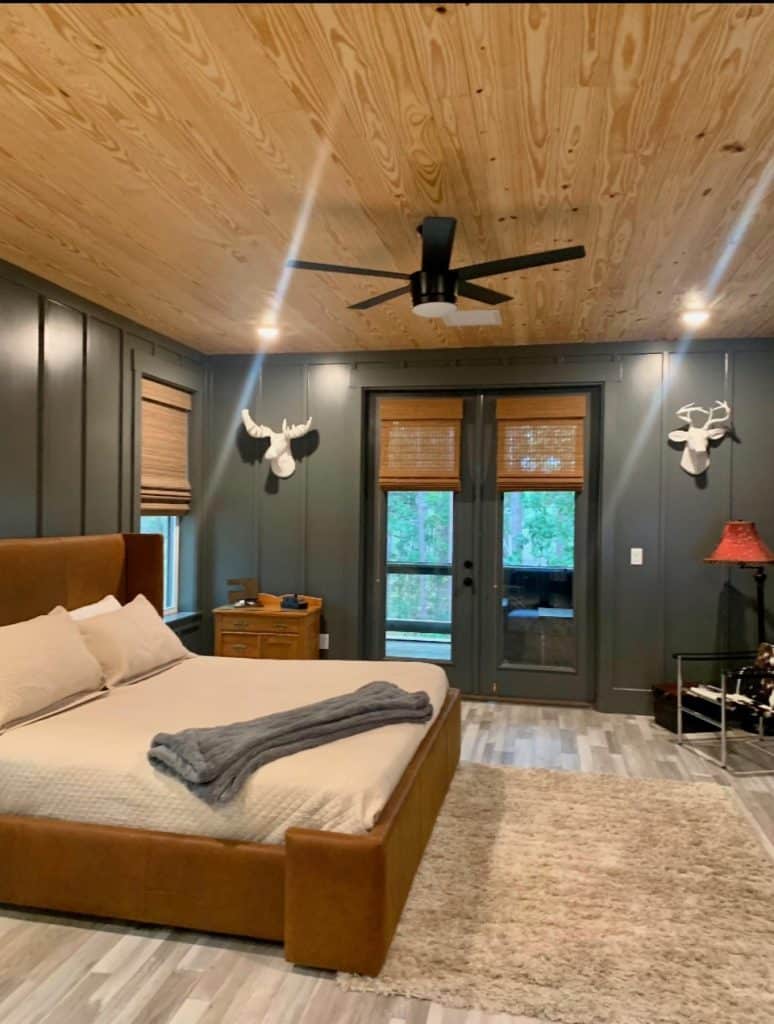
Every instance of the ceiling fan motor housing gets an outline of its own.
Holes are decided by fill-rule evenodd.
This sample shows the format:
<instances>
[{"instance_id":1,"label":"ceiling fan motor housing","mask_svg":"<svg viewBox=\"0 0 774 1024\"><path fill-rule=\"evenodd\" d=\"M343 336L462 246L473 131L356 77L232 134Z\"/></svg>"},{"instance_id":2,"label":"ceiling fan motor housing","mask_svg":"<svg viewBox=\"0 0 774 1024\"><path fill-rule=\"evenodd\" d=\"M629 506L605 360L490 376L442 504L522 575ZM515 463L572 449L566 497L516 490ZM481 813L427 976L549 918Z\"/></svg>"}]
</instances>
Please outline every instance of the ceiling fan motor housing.
<instances>
[{"instance_id":1,"label":"ceiling fan motor housing","mask_svg":"<svg viewBox=\"0 0 774 1024\"><path fill-rule=\"evenodd\" d=\"M457 281L457 272L450 270L435 272L421 270L411 274L410 282L413 307L421 306L430 303L456 303Z\"/></svg>"}]
</instances>

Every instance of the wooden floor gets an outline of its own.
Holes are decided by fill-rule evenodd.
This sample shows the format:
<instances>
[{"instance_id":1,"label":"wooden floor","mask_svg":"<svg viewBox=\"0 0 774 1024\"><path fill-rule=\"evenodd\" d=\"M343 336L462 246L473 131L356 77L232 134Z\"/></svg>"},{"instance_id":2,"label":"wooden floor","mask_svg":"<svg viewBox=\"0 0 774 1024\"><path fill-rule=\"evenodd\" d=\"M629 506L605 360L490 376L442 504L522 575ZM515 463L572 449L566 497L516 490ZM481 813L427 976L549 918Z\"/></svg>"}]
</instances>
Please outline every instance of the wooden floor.
<instances>
[{"instance_id":1,"label":"wooden floor","mask_svg":"<svg viewBox=\"0 0 774 1024\"><path fill-rule=\"evenodd\" d=\"M5 1024L91 1024L215 1024L472 1024L527 1024L526 1018L451 1010L425 1002L340 992L331 974L290 967L278 946L169 930L92 922L4 909L0 913L0 1023ZM495 764L705 781L733 786L745 810L766 843L774 843L774 777L731 779L688 751L676 749L673 737L642 717L605 715L589 710L467 702L464 706L463 759Z\"/></svg>"}]
</instances>

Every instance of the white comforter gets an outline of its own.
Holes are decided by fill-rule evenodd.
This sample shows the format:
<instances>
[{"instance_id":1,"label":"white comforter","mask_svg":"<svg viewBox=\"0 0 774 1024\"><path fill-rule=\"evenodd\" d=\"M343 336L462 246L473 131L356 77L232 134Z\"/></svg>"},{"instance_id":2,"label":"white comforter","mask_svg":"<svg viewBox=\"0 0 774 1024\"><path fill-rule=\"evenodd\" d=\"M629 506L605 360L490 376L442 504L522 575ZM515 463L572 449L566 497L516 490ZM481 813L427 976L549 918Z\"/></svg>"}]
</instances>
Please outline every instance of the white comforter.
<instances>
[{"instance_id":1,"label":"white comforter","mask_svg":"<svg viewBox=\"0 0 774 1024\"><path fill-rule=\"evenodd\" d=\"M436 718L449 686L443 669L424 663L329 661L297 662L196 657L134 685L114 690L110 696L0 735L0 813L28 815L266 843L281 843L289 826L360 834L371 828L430 725L392 725L296 754L259 769L231 805L213 809L188 792L181 783L152 769L145 756L154 733L244 720L342 694L370 681L383 678L411 691L425 689L431 699Z\"/></svg>"}]
</instances>

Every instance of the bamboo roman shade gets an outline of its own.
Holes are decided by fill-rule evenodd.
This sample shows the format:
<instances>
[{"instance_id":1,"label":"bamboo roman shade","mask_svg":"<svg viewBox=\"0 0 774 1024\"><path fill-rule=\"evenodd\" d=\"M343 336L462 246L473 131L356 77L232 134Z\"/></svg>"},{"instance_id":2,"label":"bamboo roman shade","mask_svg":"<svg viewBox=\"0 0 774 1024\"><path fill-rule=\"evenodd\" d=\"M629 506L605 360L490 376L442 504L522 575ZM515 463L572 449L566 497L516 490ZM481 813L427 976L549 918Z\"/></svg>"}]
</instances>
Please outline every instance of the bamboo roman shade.
<instances>
[{"instance_id":1,"label":"bamboo roman shade","mask_svg":"<svg viewBox=\"0 0 774 1024\"><path fill-rule=\"evenodd\" d=\"M584 485L584 443L586 408L586 395L504 397L497 400L497 485L499 490L582 490Z\"/></svg>"},{"instance_id":2,"label":"bamboo roman shade","mask_svg":"<svg viewBox=\"0 0 774 1024\"><path fill-rule=\"evenodd\" d=\"M379 485L386 490L461 490L460 468L461 425L463 409L462 398L407 398L403 399L382 399L380 405L380 446Z\"/></svg>"},{"instance_id":3,"label":"bamboo roman shade","mask_svg":"<svg viewBox=\"0 0 774 1024\"><path fill-rule=\"evenodd\" d=\"M143 377L141 396L141 488L140 501L142 514L181 515L189 511L191 502L191 488L189 480L189 418L191 407L191 396L188 392Z\"/></svg>"}]
</instances>

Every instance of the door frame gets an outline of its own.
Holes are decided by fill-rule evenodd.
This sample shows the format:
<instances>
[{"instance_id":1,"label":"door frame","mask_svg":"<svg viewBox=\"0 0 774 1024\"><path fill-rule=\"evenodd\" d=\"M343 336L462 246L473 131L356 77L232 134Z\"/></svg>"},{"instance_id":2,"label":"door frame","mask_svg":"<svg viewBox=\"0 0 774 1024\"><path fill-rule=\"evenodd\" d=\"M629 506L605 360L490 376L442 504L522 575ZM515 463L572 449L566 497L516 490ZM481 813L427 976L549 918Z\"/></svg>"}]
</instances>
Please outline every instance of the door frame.
<instances>
[{"instance_id":1,"label":"door frame","mask_svg":"<svg viewBox=\"0 0 774 1024\"><path fill-rule=\"evenodd\" d=\"M585 480L579 500L583 505L576 512L576 551L580 551L580 560L576 559L573 577L573 606L576 611L576 667L504 664L501 657L502 647L501 599L502 595L502 534L501 495L496 486L496 423L492 401L482 428L490 440L485 447L486 469L480 504L483 521L480 536L482 598L478 608L482 641L479 648L479 696L554 704L591 705L597 696L597 602L599 510L600 428L601 393L599 388L584 386L547 387L489 389L487 399L524 395L584 394L587 399L586 428L584 434ZM506 692L509 676L520 693ZM553 695L549 688L552 681L558 690Z\"/></svg>"},{"instance_id":2,"label":"door frame","mask_svg":"<svg viewBox=\"0 0 774 1024\"><path fill-rule=\"evenodd\" d=\"M483 585L484 513L485 493L496 450L496 438L490 444L483 459L476 459L475 454L485 448L484 400L490 397L523 394L585 393L588 397L586 441L586 557L585 606L586 628L584 657L588 682L586 695L581 699L559 699L546 694L507 696L492 693L484 678L484 615L491 601L486 597L470 601L469 615L458 614L457 601L464 561L471 556L463 550L466 544L457 542L461 500L455 500L455 537L452 574L455 602L451 619L458 618L459 641L470 651L469 666L457 665L467 678L454 680L468 697L567 704L593 704L598 693L600 556L602 552L600 495L604 383L566 380L555 383L482 384L397 387L393 385L363 387L365 402L364 489L362 538L365 555L362 597L365 611L363 635L366 658L384 660L384 629L386 597L386 496L378 485L379 432L378 399L385 397L456 395L465 400L462 442L462 492L472 504L465 523L470 532L475 586L469 593L473 599ZM453 649L453 663L438 662L453 678L461 673L455 670Z\"/></svg>"},{"instance_id":3,"label":"door frame","mask_svg":"<svg viewBox=\"0 0 774 1024\"><path fill-rule=\"evenodd\" d=\"M474 693L470 683L477 679L478 619L475 588L468 588L460 582L468 572L464 564L469 559L476 564L477 552L474 539L477 535L475 518L478 514L479 472L475 457L479 440L479 417L474 410L475 394L458 389L449 389L447 393L462 397L464 409L461 434L462 488L453 497L453 543L451 572L452 608L451 661L433 661L445 670L452 684L467 693ZM367 610L365 640L366 657L376 660L399 660L385 658L386 584L386 525L387 499L378 482L378 468L380 439L378 405L380 399L400 396L406 392L387 390L369 392L366 409L366 477L367 483L364 524L366 578L364 588L364 603ZM411 389L412 397L438 397L439 390Z\"/></svg>"}]
</instances>

